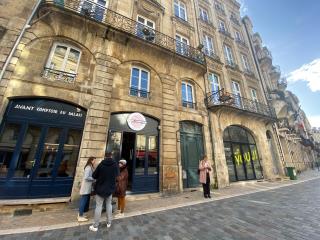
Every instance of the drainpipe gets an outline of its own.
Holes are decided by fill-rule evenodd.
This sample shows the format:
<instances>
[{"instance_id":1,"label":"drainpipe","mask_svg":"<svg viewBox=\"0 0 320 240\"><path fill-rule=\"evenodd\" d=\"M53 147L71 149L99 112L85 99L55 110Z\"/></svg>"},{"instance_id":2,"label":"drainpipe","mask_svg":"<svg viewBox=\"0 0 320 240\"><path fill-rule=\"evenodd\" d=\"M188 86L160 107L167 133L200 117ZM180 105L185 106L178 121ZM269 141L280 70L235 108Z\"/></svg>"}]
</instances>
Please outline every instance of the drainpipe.
<instances>
[{"instance_id":1,"label":"drainpipe","mask_svg":"<svg viewBox=\"0 0 320 240\"><path fill-rule=\"evenodd\" d=\"M25 32L30 26L31 21L35 14L38 8L42 1L43 0L38 0L34 7L33 8L31 15L30 15L22 29L18 37L15 42L15 43L8 56L5 62L0 74L0 82L2 81L4 74L8 66L9 65L14 54L16 49L20 42Z\"/></svg>"}]
</instances>

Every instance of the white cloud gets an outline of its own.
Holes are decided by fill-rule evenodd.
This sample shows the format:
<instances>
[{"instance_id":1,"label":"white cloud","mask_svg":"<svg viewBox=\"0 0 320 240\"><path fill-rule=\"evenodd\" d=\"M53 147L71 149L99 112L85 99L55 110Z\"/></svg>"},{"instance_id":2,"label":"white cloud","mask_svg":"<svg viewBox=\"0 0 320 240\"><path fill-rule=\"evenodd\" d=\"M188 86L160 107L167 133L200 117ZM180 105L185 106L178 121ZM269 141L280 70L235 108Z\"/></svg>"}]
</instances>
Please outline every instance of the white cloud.
<instances>
[{"instance_id":1,"label":"white cloud","mask_svg":"<svg viewBox=\"0 0 320 240\"><path fill-rule=\"evenodd\" d=\"M312 127L320 127L320 115L316 116L309 116L308 119Z\"/></svg>"},{"instance_id":2,"label":"white cloud","mask_svg":"<svg viewBox=\"0 0 320 240\"><path fill-rule=\"evenodd\" d=\"M320 91L320 58L314 60L310 63L304 64L304 65L288 74L287 78L288 82L305 81L307 82L308 86L313 92Z\"/></svg>"},{"instance_id":3,"label":"white cloud","mask_svg":"<svg viewBox=\"0 0 320 240\"><path fill-rule=\"evenodd\" d=\"M248 11L248 8L246 2L245 4L245 0L239 0L237 1L241 4L240 11L241 16L243 16L247 15Z\"/></svg>"}]
</instances>

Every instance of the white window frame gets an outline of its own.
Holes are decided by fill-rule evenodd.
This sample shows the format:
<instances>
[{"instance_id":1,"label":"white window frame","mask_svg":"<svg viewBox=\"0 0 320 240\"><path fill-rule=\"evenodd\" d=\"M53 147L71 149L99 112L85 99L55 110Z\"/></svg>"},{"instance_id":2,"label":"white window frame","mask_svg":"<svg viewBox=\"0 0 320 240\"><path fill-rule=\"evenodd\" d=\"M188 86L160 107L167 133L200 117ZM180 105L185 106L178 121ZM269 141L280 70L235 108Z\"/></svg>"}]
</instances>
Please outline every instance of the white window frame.
<instances>
[{"instance_id":1,"label":"white window frame","mask_svg":"<svg viewBox=\"0 0 320 240\"><path fill-rule=\"evenodd\" d=\"M200 17L201 20L207 23L209 23L209 15L207 10L201 7L199 7Z\"/></svg>"},{"instance_id":2,"label":"white window frame","mask_svg":"<svg viewBox=\"0 0 320 240\"><path fill-rule=\"evenodd\" d=\"M203 36L204 53L209 56L214 56L215 53L214 44L213 38L208 35L204 33ZM209 42L211 42L211 49L208 47L210 46Z\"/></svg>"},{"instance_id":3,"label":"white window frame","mask_svg":"<svg viewBox=\"0 0 320 240\"><path fill-rule=\"evenodd\" d=\"M241 54L241 58L243 63L243 66L246 71L250 72L251 70L250 64L247 56L243 54Z\"/></svg>"},{"instance_id":4,"label":"white window frame","mask_svg":"<svg viewBox=\"0 0 320 240\"><path fill-rule=\"evenodd\" d=\"M151 28L155 30L155 22L152 20L145 17L141 15L137 15L137 22L144 25L145 26L149 28ZM144 19L144 23L141 23L139 20L138 22L139 17L143 19ZM153 27L151 27L148 25L147 24L148 21L152 23L153 25Z\"/></svg>"},{"instance_id":5,"label":"white window frame","mask_svg":"<svg viewBox=\"0 0 320 240\"><path fill-rule=\"evenodd\" d=\"M187 8L185 3L179 0L174 0L174 9L175 7L176 6L177 6L179 10L178 12L179 12L178 16L175 14L175 10L174 10L174 14L176 17L180 17L178 18L185 20L183 21L188 21L187 12ZM181 9L184 9L185 14L185 18L184 19L181 15Z\"/></svg>"},{"instance_id":6,"label":"white window frame","mask_svg":"<svg viewBox=\"0 0 320 240\"><path fill-rule=\"evenodd\" d=\"M258 97L256 89L250 88L251 98L254 102L258 102Z\"/></svg>"},{"instance_id":7,"label":"white window frame","mask_svg":"<svg viewBox=\"0 0 320 240\"><path fill-rule=\"evenodd\" d=\"M82 52L79 48L75 47L72 45L64 43L59 42L55 42L52 47L51 50L46 66L46 68L59 71L66 72L65 69L69 54L71 49L73 49L79 52L79 56L76 68L76 70L74 73L72 72L68 72L68 73L77 74L79 66L82 53ZM62 64L61 69L55 69L51 68L51 65L55 50L56 50L57 46L62 46L67 47L67 50Z\"/></svg>"},{"instance_id":8,"label":"white window frame","mask_svg":"<svg viewBox=\"0 0 320 240\"><path fill-rule=\"evenodd\" d=\"M189 44L189 39L186 37L179 34L176 34L176 36L175 40L178 42L179 42L181 50L180 48L180 52L177 53L184 55L188 54ZM181 40L181 41L177 39L178 36ZM183 42L183 40L186 40L187 43ZM178 49L175 50L178 51ZM177 46L176 47L177 49Z\"/></svg>"},{"instance_id":9,"label":"white window frame","mask_svg":"<svg viewBox=\"0 0 320 240\"><path fill-rule=\"evenodd\" d=\"M99 3L98 4L98 0L81 0L79 6L79 12L81 12L83 5L86 2L90 2L88 3L93 4L92 9L91 11L94 12L96 7L96 5L100 6L104 8L105 8L105 12L107 11L109 4L109 0L106 0L106 2L105 6L104 6ZM103 21L105 17L105 13L103 19Z\"/></svg>"},{"instance_id":10,"label":"white window frame","mask_svg":"<svg viewBox=\"0 0 320 240\"><path fill-rule=\"evenodd\" d=\"M149 95L150 87L150 71L144 68L137 66L136 67L135 65L131 67L130 80L130 91L132 87L133 89L132 83L133 69L138 69L139 71L139 76L138 85L138 89L137 87L138 92L137 96L140 97L140 92L138 91L145 91L145 89L141 89L141 85L142 77L141 79L142 71L149 73L148 74L148 87L147 91ZM136 95L131 95L134 96Z\"/></svg>"},{"instance_id":11,"label":"white window frame","mask_svg":"<svg viewBox=\"0 0 320 240\"><path fill-rule=\"evenodd\" d=\"M210 89L212 93L212 86L216 86L218 88L214 90L217 91L221 90L220 78L218 74L211 72L209 72L208 77L208 78L210 85Z\"/></svg>"},{"instance_id":12,"label":"white window frame","mask_svg":"<svg viewBox=\"0 0 320 240\"><path fill-rule=\"evenodd\" d=\"M190 84L192 83L186 81L182 81L181 86L181 96L182 102L186 101L183 99L182 92L183 84L185 84L185 88L187 97L188 100L189 95L188 90L188 86L192 87L191 88L192 94L191 92L192 97L191 95L192 99L192 102L187 101L189 102L187 103L192 103L193 106L196 102L195 103L194 88L193 84Z\"/></svg>"},{"instance_id":13,"label":"white window frame","mask_svg":"<svg viewBox=\"0 0 320 240\"><path fill-rule=\"evenodd\" d=\"M224 51L226 59L228 63L228 64L235 65L235 61L234 60L232 51L231 47L225 44L224 45Z\"/></svg>"}]
</instances>

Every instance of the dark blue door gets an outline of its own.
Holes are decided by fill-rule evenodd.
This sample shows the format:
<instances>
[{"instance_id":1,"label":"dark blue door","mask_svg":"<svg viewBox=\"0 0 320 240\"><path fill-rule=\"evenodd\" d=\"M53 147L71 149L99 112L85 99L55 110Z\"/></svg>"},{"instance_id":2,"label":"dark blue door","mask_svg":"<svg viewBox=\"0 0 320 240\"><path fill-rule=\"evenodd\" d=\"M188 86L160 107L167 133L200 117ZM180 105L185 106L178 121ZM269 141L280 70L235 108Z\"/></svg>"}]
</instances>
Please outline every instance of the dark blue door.
<instances>
[{"instance_id":1,"label":"dark blue door","mask_svg":"<svg viewBox=\"0 0 320 240\"><path fill-rule=\"evenodd\" d=\"M82 133L82 128L77 128L77 124L67 124L68 117L51 116L42 115L50 111L55 114L59 111L63 115L74 115L74 111L71 111L73 106L62 103L58 103L51 100L38 100L14 100L10 103L0 129L0 198L6 199L25 198L57 197L70 196L72 186L77 162Z\"/></svg>"}]
</instances>

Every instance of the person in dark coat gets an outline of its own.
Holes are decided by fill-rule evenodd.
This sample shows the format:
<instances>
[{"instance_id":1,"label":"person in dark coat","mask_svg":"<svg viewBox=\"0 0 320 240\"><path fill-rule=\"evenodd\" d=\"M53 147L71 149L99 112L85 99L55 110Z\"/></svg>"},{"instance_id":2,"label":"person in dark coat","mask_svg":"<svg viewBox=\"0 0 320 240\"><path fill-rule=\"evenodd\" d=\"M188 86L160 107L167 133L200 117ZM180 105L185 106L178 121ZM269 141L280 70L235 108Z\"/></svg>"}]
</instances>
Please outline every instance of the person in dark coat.
<instances>
[{"instance_id":1,"label":"person in dark coat","mask_svg":"<svg viewBox=\"0 0 320 240\"><path fill-rule=\"evenodd\" d=\"M112 158L112 153L107 153L105 158L98 166L93 173L92 176L96 181L95 185L96 201L96 207L94 217L94 223L88 228L92 231L97 232L101 216L103 202L105 201L106 203L107 224L107 228L111 228L112 214L112 195L115 190L116 178L119 174L119 169L118 165Z\"/></svg>"},{"instance_id":2,"label":"person in dark coat","mask_svg":"<svg viewBox=\"0 0 320 240\"><path fill-rule=\"evenodd\" d=\"M114 196L118 198L118 212L117 216L119 217L123 217L124 213L125 204L125 200L126 192L128 184L128 175L127 164L126 160L122 159L119 161L120 175L117 177L116 182L116 190Z\"/></svg>"}]
</instances>

